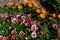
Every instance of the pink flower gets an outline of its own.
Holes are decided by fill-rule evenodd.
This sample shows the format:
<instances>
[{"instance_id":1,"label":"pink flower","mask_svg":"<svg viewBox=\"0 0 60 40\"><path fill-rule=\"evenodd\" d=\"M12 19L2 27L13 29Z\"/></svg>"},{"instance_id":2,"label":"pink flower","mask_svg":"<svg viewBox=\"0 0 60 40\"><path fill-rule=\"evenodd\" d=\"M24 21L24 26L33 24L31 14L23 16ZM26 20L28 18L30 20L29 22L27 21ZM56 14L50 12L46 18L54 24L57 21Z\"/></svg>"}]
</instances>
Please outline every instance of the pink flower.
<instances>
[{"instance_id":1,"label":"pink flower","mask_svg":"<svg viewBox=\"0 0 60 40\"><path fill-rule=\"evenodd\" d=\"M12 40L16 40L16 35L12 35L11 38Z\"/></svg>"},{"instance_id":2,"label":"pink flower","mask_svg":"<svg viewBox=\"0 0 60 40\"><path fill-rule=\"evenodd\" d=\"M20 30L19 35L23 37L25 34L22 30L21 32Z\"/></svg>"},{"instance_id":3,"label":"pink flower","mask_svg":"<svg viewBox=\"0 0 60 40\"><path fill-rule=\"evenodd\" d=\"M32 19L32 15L30 14L26 15L29 16L27 17Z\"/></svg>"},{"instance_id":4,"label":"pink flower","mask_svg":"<svg viewBox=\"0 0 60 40\"><path fill-rule=\"evenodd\" d=\"M4 39L3 38L3 36L0 36L0 40Z\"/></svg>"},{"instance_id":5,"label":"pink flower","mask_svg":"<svg viewBox=\"0 0 60 40\"><path fill-rule=\"evenodd\" d=\"M53 28L57 28L58 26L55 24L52 25Z\"/></svg>"},{"instance_id":6,"label":"pink flower","mask_svg":"<svg viewBox=\"0 0 60 40\"><path fill-rule=\"evenodd\" d=\"M38 27L36 25L32 25L31 28L31 30L36 32L37 30L38 32Z\"/></svg>"},{"instance_id":7,"label":"pink flower","mask_svg":"<svg viewBox=\"0 0 60 40\"><path fill-rule=\"evenodd\" d=\"M31 35L32 38L36 38L37 36L36 32L32 32Z\"/></svg>"},{"instance_id":8,"label":"pink flower","mask_svg":"<svg viewBox=\"0 0 60 40\"><path fill-rule=\"evenodd\" d=\"M26 16L21 16L21 19L24 20L26 19Z\"/></svg>"},{"instance_id":9,"label":"pink flower","mask_svg":"<svg viewBox=\"0 0 60 40\"><path fill-rule=\"evenodd\" d=\"M14 23L15 23L16 18L12 18L11 22Z\"/></svg>"},{"instance_id":10,"label":"pink flower","mask_svg":"<svg viewBox=\"0 0 60 40\"><path fill-rule=\"evenodd\" d=\"M28 26L29 24L29 22L27 21L25 21L25 26Z\"/></svg>"},{"instance_id":11,"label":"pink flower","mask_svg":"<svg viewBox=\"0 0 60 40\"><path fill-rule=\"evenodd\" d=\"M7 40L7 38L5 37L3 37L3 40Z\"/></svg>"},{"instance_id":12,"label":"pink flower","mask_svg":"<svg viewBox=\"0 0 60 40\"><path fill-rule=\"evenodd\" d=\"M12 30L11 33L12 35L16 34L16 30Z\"/></svg>"},{"instance_id":13,"label":"pink flower","mask_svg":"<svg viewBox=\"0 0 60 40\"><path fill-rule=\"evenodd\" d=\"M31 25L35 25L36 23L33 21L31 21Z\"/></svg>"}]
</instances>

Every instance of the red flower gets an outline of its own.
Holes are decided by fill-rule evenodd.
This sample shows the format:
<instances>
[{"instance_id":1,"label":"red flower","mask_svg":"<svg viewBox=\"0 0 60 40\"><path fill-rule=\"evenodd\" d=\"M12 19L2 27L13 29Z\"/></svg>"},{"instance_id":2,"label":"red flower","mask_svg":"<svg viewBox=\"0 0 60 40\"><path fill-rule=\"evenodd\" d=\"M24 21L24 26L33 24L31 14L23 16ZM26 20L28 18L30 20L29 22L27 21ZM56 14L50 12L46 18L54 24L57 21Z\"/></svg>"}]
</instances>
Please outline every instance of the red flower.
<instances>
[{"instance_id":1,"label":"red flower","mask_svg":"<svg viewBox=\"0 0 60 40\"><path fill-rule=\"evenodd\" d=\"M16 34L16 30L12 30L11 33L12 35Z\"/></svg>"},{"instance_id":2,"label":"red flower","mask_svg":"<svg viewBox=\"0 0 60 40\"><path fill-rule=\"evenodd\" d=\"M24 36L26 34L22 31L20 31L19 34L20 36Z\"/></svg>"},{"instance_id":3,"label":"red flower","mask_svg":"<svg viewBox=\"0 0 60 40\"><path fill-rule=\"evenodd\" d=\"M16 40L16 35L12 35L11 38L12 40Z\"/></svg>"}]
</instances>

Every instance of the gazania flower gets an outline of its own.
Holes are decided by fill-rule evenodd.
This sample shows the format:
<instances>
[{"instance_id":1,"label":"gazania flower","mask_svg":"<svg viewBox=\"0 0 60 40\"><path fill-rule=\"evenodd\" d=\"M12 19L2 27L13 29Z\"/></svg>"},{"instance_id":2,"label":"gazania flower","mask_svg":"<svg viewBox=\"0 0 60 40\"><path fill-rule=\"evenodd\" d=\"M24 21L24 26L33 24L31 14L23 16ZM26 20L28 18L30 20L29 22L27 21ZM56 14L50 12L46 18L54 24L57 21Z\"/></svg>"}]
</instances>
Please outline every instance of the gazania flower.
<instances>
[{"instance_id":1,"label":"gazania flower","mask_svg":"<svg viewBox=\"0 0 60 40\"><path fill-rule=\"evenodd\" d=\"M22 38L25 34L23 31L20 31L19 34Z\"/></svg>"},{"instance_id":2,"label":"gazania flower","mask_svg":"<svg viewBox=\"0 0 60 40\"><path fill-rule=\"evenodd\" d=\"M12 30L11 33L11 34L15 35L13 34L16 34L16 30Z\"/></svg>"},{"instance_id":3,"label":"gazania flower","mask_svg":"<svg viewBox=\"0 0 60 40\"><path fill-rule=\"evenodd\" d=\"M58 18L60 19L60 14L58 14Z\"/></svg>"},{"instance_id":4,"label":"gazania flower","mask_svg":"<svg viewBox=\"0 0 60 40\"><path fill-rule=\"evenodd\" d=\"M37 9L36 12L40 14L41 13L41 9Z\"/></svg>"},{"instance_id":5,"label":"gazania flower","mask_svg":"<svg viewBox=\"0 0 60 40\"><path fill-rule=\"evenodd\" d=\"M58 27L57 24L53 24L52 26L53 28L57 28Z\"/></svg>"},{"instance_id":6,"label":"gazania flower","mask_svg":"<svg viewBox=\"0 0 60 40\"><path fill-rule=\"evenodd\" d=\"M10 1L6 4L8 4L8 6L12 6L13 4L14 3Z\"/></svg>"},{"instance_id":7,"label":"gazania flower","mask_svg":"<svg viewBox=\"0 0 60 40\"><path fill-rule=\"evenodd\" d=\"M16 40L16 35L12 35L11 38L11 40Z\"/></svg>"},{"instance_id":8,"label":"gazania flower","mask_svg":"<svg viewBox=\"0 0 60 40\"><path fill-rule=\"evenodd\" d=\"M31 35L32 38L36 38L37 36L36 32L32 32Z\"/></svg>"},{"instance_id":9,"label":"gazania flower","mask_svg":"<svg viewBox=\"0 0 60 40\"><path fill-rule=\"evenodd\" d=\"M45 14L40 14L40 16L43 20L45 18Z\"/></svg>"}]
</instances>

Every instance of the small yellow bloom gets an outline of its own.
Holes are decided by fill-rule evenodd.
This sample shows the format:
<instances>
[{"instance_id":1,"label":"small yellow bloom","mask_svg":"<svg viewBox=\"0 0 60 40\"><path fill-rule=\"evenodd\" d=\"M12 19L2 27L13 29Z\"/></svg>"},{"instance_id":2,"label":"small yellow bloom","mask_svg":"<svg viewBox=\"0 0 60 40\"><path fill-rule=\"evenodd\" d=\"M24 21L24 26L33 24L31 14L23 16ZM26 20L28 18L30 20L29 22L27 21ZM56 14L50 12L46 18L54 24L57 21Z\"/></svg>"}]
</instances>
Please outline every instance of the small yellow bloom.
<instances>
[{"instance_id":1,"label":"small yellow bloom","mask_svg":"<svg viewBox=\"0 0 60 40\"><path fill-rule=\"evenodd\" d=\"M19 4L18 9L22 9L22 5L21 7Z\"/></svg>"},{"instance_id":2,"label":"small yellow bloom","mask_svg":"<svg viewBox=\"0 0 60 40\"><path fill-rule=\"evenodd\" d=\"M60 19L60 14L58 14L58 18Z\"/></svg>"},{"instance_id":3,"label":"small yellow bloom","mask_svg":"<svg viewBox=\"0 0 60 40\"><path fill-rule=\"evenodd\" d=\"M40 14L40 17L44 19L45 18L45 14Z\"/></svg>"}]
</instances>

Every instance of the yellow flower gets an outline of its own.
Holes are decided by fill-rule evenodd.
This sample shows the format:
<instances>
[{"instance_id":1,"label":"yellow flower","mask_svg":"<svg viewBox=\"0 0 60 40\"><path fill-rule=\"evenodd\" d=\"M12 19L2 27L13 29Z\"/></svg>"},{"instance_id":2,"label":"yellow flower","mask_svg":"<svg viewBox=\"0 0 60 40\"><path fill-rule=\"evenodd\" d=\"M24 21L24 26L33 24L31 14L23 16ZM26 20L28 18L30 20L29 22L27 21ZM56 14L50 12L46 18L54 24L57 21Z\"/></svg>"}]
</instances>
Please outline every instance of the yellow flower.
<instances>
[{"instance_id":1,"label":"yellow flower","mask_svg":"<svg viewBox=\"0 0 60 40\"><path fill-rule=\"evenodd\" d=\"M10 1L6 4L8 4L8 6L12 6L13 4L14 3Z\"/></svg>"},{"instance_id":2,"label":"yellow flower","mask_svg":"<svg viewBox=\"0 0 60 40\"><path fill-rule=\"evenodd\" d=\"M22 6L18 5L18 9L22 9Z\"/></svg>"},{"instance_id":3,"label":"yellow flower","mask_svg":"<svg viewBox=\"0 0 60 40\"><path fill-rule=\"evenodd\" d=\"M45 18L45 14L40 14L40 17L44 19Z\"/></svg>"},{"instance_id":4,"label":"yellow flower","mask_svg":"<svg viewBox=\"0 0 60 40\"><path fill-rule=\"evenodd\" d=\"M60 19L60 14L58 14L58 18Z\"/></svg>"},{"instance_id":5,"label":"yellow flower","mask_svg":"<svg viewBox=\"0 0 60 40\"><path fill-rule=\"evenodd\" d=\"M53 12L52 17L56 18L56 14L54 13Z\"/></svg>"},{"instance_id":6,"label":"yellow flower","mask_svg":"<svg viewBox=\"0 0 60 40\"><path fill-rule=\"evenodd\" d=\"M41 9L37 9L36 11L37 13L41 13Z\"/></svg>"},{"instance_id":7,"label":"yellow flower","mask_svg":"<svg viewBox=\"0 0 60 40\"><path fill-rule=\"evenodd\" d=\"M32 3L29 3L28 6L31 7L33 6Z\"/></svg>"}]
</instances>

